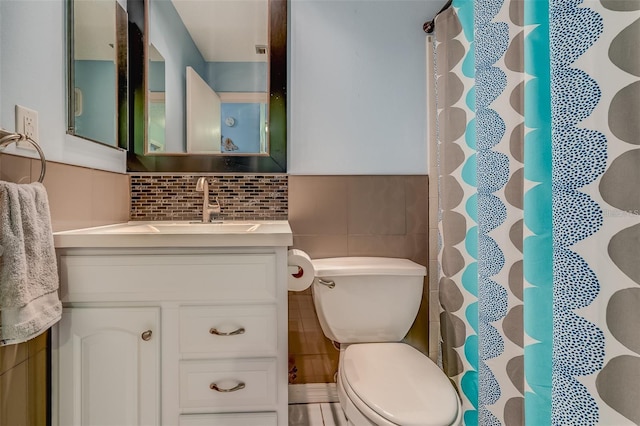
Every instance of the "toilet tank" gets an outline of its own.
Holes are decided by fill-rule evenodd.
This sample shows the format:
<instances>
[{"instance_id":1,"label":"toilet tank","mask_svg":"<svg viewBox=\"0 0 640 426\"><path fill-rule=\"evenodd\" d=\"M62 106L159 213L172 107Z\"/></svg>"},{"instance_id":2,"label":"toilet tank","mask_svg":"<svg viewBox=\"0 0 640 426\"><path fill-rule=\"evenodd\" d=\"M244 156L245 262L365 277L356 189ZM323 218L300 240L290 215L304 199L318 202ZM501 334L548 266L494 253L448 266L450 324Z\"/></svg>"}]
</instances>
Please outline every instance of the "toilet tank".
<instances>
[{"instance_id":1,"label":"toilet tank","mask_svg":"<svg viewBox=\"0 0 640 426\"><path fill-rule=\"evenodd\" d=\"M319 321L324 334L333 341L341 343L385 342L398 342L406 335L416 316L420 305L426 268L407 259L372 257L341 257L312 260L315 271L315 277L312 287L313 298ZM333 289L325 283L335 283Z\"/></svg>"}]
</instances>

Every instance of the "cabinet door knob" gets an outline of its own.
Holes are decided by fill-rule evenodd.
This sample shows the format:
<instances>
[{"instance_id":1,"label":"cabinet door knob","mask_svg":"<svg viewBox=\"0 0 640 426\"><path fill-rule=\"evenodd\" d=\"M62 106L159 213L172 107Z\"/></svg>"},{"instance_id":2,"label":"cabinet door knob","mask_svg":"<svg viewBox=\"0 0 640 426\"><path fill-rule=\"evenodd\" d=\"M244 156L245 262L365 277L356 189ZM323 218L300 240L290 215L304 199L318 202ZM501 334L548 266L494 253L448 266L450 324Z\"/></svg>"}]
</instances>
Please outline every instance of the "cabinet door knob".
<instances>
[{"instance_id":1,"label":"cabinet door knob","mask_svg":"<svg viewBox=\"0 0 640 426\"><path fill-rule=\"evenodd\" d=\"M234 392L245 388L245 383L243 382L239 382L236 386L227 389L218 387L219 386L215 383L211 383L210 385L210 389L215 391L224 393L229 392Z\"/></svg>"},{"instance_id":2,"label":"cabinet door knob","mask_svg":"<svg viewBox=\"0 0 640 426\"><path fill-rule=\"evenodd\" d=\"M141 335L142 340L147 341L149 341L150 340L152 336L152 331L150 330L146 330L148 331L144 331Z\"/></svg>"},{"instance_id":3,"label":"cabinet door knob","mask_svg":"<svg viewBox=\"0 0 640 426\"><path fill-rule=\"evenodd\" d=\"M222 332L216 329L217 328L212 328L209 330L210 334L221 336L230 336L244 334L245 332L245 327L241 327L231 332Z\"/></svg>"}]
</instances>

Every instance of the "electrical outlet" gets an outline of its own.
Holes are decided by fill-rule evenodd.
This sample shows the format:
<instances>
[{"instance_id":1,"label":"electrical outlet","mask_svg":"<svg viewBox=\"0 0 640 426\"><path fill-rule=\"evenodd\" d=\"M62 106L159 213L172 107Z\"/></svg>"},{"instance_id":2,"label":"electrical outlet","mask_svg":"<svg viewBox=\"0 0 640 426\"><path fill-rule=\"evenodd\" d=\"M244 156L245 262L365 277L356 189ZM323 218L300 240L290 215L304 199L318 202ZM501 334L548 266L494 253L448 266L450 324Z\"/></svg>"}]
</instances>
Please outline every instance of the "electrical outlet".
<instances>
[{"instance_id":1,"label":"electrical outlet","mask_svg":"<svg viewBox=\"0 0 640 426\"><path fill-rule=\"evenodd\" d=\"M39 138L38 131L38 112L16 104L15 113L16 123L15 128L17 133L23 134L37 142ZM31 143L23 141L18 143L18 147L27 149L36 150Z\"/></svg>"}]
</instances>

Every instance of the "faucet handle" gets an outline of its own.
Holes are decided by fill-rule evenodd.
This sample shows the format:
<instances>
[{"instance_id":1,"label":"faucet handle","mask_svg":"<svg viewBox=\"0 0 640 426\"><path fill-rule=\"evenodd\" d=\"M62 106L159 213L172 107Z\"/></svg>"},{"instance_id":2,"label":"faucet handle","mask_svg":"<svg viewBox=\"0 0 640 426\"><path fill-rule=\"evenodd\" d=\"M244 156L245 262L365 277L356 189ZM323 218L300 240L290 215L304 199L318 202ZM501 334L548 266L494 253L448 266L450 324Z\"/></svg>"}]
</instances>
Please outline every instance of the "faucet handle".
<instances>
[{"instance_id":1,"label":"faucet handle","mask_svg":"<svg viewBox=\"0 0 640 426\"><path fill-rule=\"evenodd\" d=\"M212 213L220 213L221 211L221 206L219 202L218 197L214 197L213 202L208 205L208 206Z\"/></svg>"}]
</instances>

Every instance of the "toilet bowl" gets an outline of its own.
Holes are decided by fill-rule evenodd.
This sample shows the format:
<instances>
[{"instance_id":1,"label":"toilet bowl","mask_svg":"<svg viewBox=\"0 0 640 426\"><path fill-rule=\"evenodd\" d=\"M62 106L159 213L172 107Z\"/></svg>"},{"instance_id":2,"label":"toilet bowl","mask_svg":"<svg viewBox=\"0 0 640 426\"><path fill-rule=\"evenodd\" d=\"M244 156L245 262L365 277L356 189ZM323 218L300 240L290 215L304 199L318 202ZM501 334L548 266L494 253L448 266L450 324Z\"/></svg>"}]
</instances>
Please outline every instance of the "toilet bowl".
<instances>
[{"instance_id":1,"label":"toilet bowl","mask_svg":"<svg viewBox=\"0 0 640 426\"><path fill-rule=\"evenodd\" d=\"M423 281L426 271L424 267L406 259L363 257L345 257L312 260L316 275L312 288L313 297L320 324L324 335L341 346L337 378L338 399L351 426L448 426L461 424L462 411L459 397L446 375L424 354L407 344L400 342L407 333L417 314L422 294Z\"/></svg>"}]
</instances>

